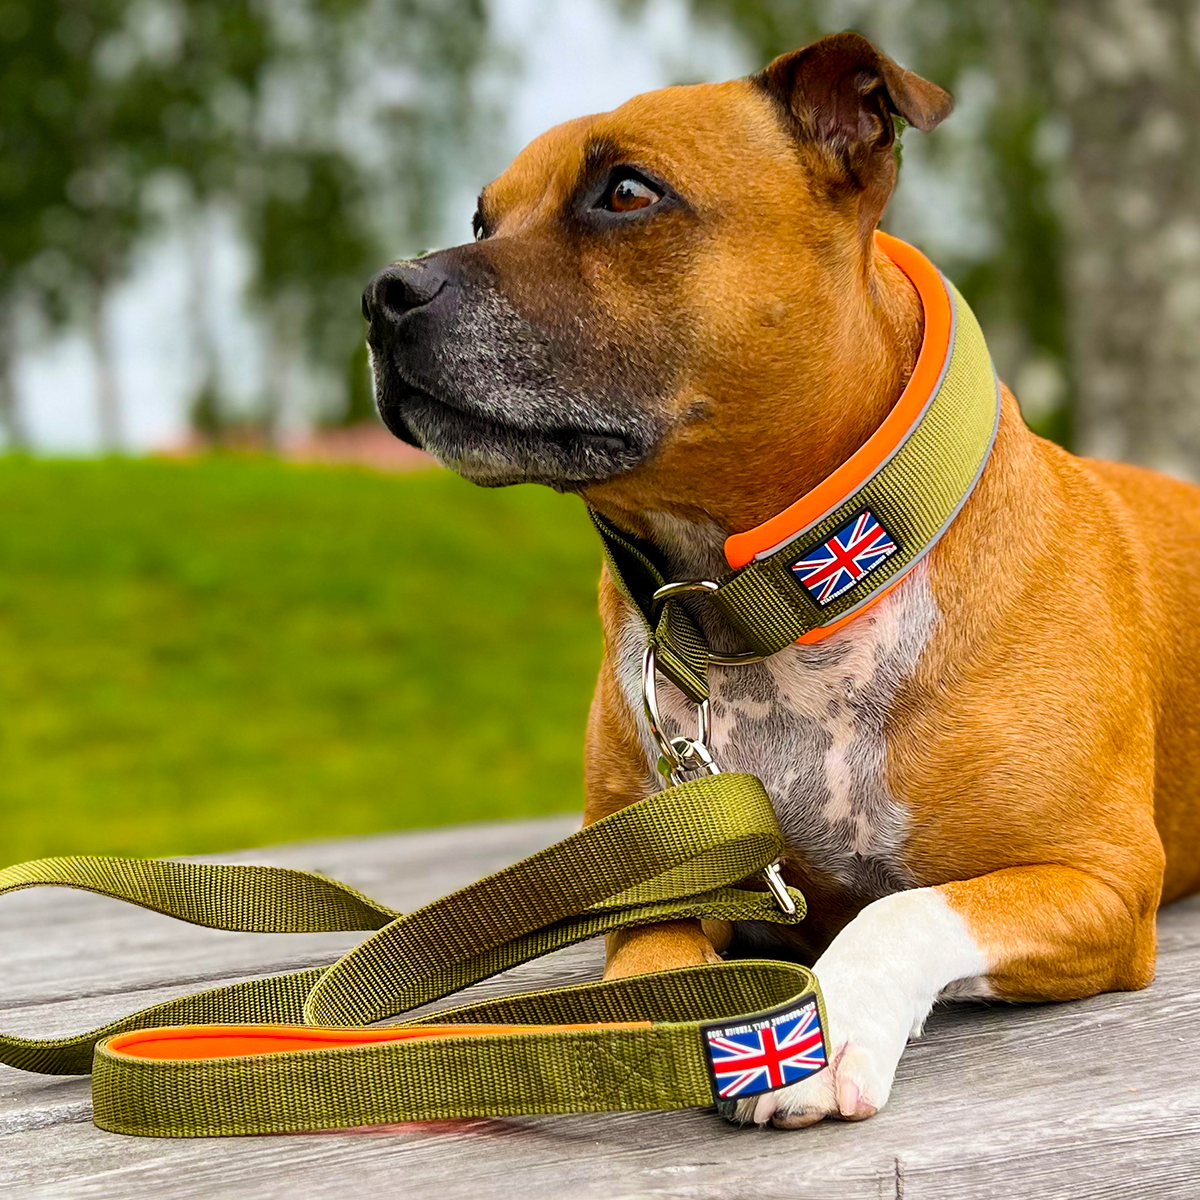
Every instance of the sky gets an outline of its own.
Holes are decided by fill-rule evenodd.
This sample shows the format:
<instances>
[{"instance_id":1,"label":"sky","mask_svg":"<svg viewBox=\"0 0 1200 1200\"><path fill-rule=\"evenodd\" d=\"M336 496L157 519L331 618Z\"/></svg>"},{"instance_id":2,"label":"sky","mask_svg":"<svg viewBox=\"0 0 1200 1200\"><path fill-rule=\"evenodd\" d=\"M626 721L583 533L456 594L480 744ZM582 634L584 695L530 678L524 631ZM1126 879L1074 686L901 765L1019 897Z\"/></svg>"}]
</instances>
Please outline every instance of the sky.
<instances>
[{"instance_id":1,"label":"sky","mask_svg":"<svg viewBox=\"0 0 1200 1200\"><path fill-rule=\"evenodd\" d=\"M491 0L494 34L515 58L517 66L505 86L504 159L551 125L578 115L609 109L636 93L686 79L722 79L744 74L756 66L734 36L697 26L685 0L649 0L640 18L622 20L610 0ZM123 404L126 449L139 453L178 445L187 435L187 398L192 368L186 322L190 282L187 244L179 234L168 234L143 246L130 279L116 291L110 310L112 338ZM24 330L26 349L18 362L17 385L23 419L36 449L46 453L75 455L95 453L99 448L92 363L86 343L78 333L46 341L29 322ZM256 318L241 299L249 264L230 222L214 212L208 231L212 282L208 315L220 352L223 388L236 400L248 402L263 391L263 354ZM448 196L444 222L446 244L468 239L478 180ZM289 408L294 426L303 425L303 399ZM302 394L305 380L292 377L292 389Z\"/></svg>"}]
</instances>

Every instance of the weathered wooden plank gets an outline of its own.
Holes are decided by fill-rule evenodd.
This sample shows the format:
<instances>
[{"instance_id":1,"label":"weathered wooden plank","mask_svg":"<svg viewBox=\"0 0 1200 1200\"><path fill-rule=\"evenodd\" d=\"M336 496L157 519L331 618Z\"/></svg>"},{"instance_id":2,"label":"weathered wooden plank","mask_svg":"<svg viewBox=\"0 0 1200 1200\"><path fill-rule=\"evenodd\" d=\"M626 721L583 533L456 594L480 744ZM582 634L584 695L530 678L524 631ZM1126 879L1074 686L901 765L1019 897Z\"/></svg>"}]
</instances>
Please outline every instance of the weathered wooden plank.
<instances>
[{"instance_id":1,"label":"weathered wooden plank","mask_svg":"<svg viewBox=\"0 0 1200 1200\"><path fill-rule=\"evenodd\" d=\"M0 907L0 941L4 956L3 984L0 988L0 1029L25 1036L54 1036L92 1028L133 1010L253 975L295 970L330 962L361 938L359 934L281 935L233 934L194 927L113 901L63 889L36 889L10 895ZM538 821L479 824L467 833L461 829L277 847L221 856L221 861L254 862L316 870L346 882L401 911L408 911L562 838L578 827L578 818L564 817ZM46 1112L27 1110L29 1094L41 1094L46 1079L0 1067L0 1131L46 1124ZM67 1103L71 1113L87 1112L87 1080L53 1080L54 1106ZM529 963L527 986L549 986L561 976ZM595 972L594 947L573 973L580 980ZM492 980L482 988L505 990Z\"/></svg>"},{"instance_id":2,"label":"weathered wooden plank","mask_svg":"<svg viewBox=\"0 0 1200 1200\"><path fill-rule=\"evenodd\" d=\"M12 894L0 906L0 933L4 946L4 982L0 999L0 1014L33 1003L76 996L102 995L178 978L182 990L195 990L228 974L303 966L315 955L327 956L355 943L357 935L233 934L193 927L122 904L61 889L37 889ZM221 861L260 862L315 870L342 879L384 903L406 911L495 870L575 830L579 820L567 816L546 821L484 824L470 832L437 830L401 837L380 837L272 848L223 856Z\"/></svg>"},{"instance_id":3,"label":"weathered wooden plank","mask_svg":"<svg viewBox=\"0 0 1200 1200\"><path fill-rule=\"evenodd\" d=\"M35 1197L333 1197L352 1187L361 1193L429 1197L668 1197L970 1200L1001 1195L1049 1200L1129 1194L1192 1200L1200 1191L1194 1176L1200 1160L1200 899L1160 915L1160 975L1149 991L1064 1005L1023 1008L969 1005L939 1010L901 1065L892 1103L877 1119L858 1125L825 1124L807 1131L734 1130L706 1112L443 1122L361 1131L269 1138L169 1142L122 1138L100 1132L88 1120L86 1080L49 1080L0 1069L0 1179L15 1195ZM98 912L95 898L43 894L20 897L26 906L19 928L0 905L6 965L0 1016L4 1028L64 1027L161 999L169 992L155 982L173 970L231 979L258 962L255 951L271 944L272 966L322 960L337 948L297 938L235 937L188 929L202 939L181 947L179 926L146 913ZM241 858L317 867L407 909L561 837L574 825L569 820L486 827L258 852ZM599 970L600 947L572 949L480 986L486 992L578 978ZM87 938L91 960L74 971L61 963L76 938Z\"/></svg>"}]
</instances>

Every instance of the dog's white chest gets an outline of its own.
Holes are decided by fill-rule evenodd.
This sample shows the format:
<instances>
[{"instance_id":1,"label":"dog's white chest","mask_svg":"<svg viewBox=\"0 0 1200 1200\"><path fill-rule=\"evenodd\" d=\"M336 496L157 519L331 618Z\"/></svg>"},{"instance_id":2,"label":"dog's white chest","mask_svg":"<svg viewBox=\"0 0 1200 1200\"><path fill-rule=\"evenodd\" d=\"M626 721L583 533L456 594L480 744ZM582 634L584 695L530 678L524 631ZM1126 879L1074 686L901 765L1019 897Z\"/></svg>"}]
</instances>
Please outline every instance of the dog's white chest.
<instances>
[{"instance_id":1,"label":"dog's white chest","mask_svg":"<svg viewBox=\"0 0 1200 1200\"><path fill-rule=\"evenodd\" d=\"M885 724L898 690L911 675L930 636L937 613L923 563L889 595L844 630L816 645L791 647L760 664L712 668L712 752L721 769L758 775L771 797L789 848L801 852L842 886L869 899L913 885L901 855L907 827L907 810L889 794L886 778ZM659 755L641 715L640 658L645 642L640 622L631 617L622 630L620 653L622 686L640 720L646 757L652 765ZM694 710L670 684L660 687L660 704L671 735L694 733Z\"/></svg>"}]
</instances>

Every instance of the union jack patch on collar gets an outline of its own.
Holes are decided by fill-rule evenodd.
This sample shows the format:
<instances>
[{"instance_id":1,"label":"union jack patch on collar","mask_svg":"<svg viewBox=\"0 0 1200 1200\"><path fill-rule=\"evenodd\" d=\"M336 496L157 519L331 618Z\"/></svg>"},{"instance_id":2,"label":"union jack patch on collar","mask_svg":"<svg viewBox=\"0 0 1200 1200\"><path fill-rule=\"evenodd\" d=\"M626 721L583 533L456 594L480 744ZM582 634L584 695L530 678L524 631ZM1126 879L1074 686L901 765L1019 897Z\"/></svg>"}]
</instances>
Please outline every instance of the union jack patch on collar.
<instances>
[{"instance_id":1,"label":"union jack patch on collar","mask_svg":"<svg viewBox=\"0 0 1200 1200\"><path fill-rule=\"evenodd\" d=\"M802 1001L749 1020L702 1025L701 1030L714 1096L719 1101L754 1096L790 1085L822 1069L827 1063L827 1050L817 1000L811 995Z\"/></svg>"},{"instance_id":2,"label":"union jack patch on collar","mask_svg":"<svg viewBox=\"0 0 1200 1200\"><path fill-rule=\"evenodd\" d=\"M875 569L898 549L898 544L869 509L864 509L848 520L818 545L807 551L790 564L790 568L818 604L824 607L848 590Z\"/></svg>"}]
</instances>

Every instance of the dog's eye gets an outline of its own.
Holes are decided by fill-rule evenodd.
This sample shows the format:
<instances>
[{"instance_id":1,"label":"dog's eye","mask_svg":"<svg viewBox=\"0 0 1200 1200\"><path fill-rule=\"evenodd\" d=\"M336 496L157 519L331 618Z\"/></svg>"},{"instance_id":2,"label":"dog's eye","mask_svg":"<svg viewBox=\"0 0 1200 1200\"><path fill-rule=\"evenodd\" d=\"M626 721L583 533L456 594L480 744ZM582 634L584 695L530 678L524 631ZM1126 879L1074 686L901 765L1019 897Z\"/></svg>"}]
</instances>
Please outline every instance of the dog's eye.
<instances>
[{"instance_id":1,"label":"dog's eye","mask_svg":"<svg viewBox=\"0 0 1200 1200\"><path fill-rule=\"evenodd\" d=\"M637 176L631 174L620 177L613 181L606 196L603 206L610 211L621 213L629 212L648 207L656 203L662 198L660 193Z\"/></svg>"},{"instance_id":2,"label":"dog's eye","mask_svg":"<svg viewBox=\"0 0 1200 1200\"><path fill-rule=\"evenodd\" d=\"M484 240L487 235L486 229L480 213L476 211L472 218L472 226L474 238L477 241Z\"/></svg>"}]
</instances>

